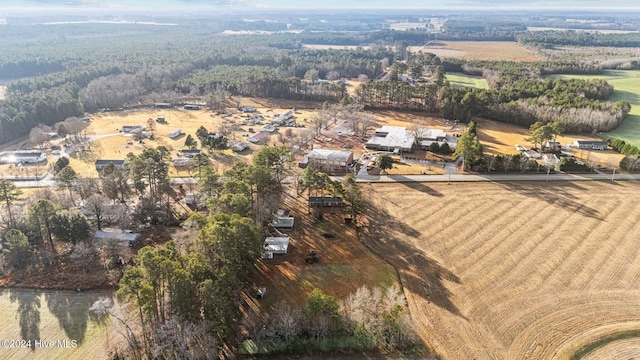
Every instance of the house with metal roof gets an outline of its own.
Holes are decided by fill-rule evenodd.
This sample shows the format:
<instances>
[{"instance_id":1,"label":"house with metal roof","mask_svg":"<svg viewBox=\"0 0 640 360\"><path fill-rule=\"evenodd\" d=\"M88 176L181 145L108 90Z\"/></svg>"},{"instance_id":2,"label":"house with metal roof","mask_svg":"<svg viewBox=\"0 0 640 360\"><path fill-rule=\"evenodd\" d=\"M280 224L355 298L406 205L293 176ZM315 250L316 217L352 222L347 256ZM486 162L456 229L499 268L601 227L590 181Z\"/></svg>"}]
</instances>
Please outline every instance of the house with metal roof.
<instances>
[{"instance_id":1,"label":"house with metal roof","mask_svg":"<svg viewBox=\"0 0 640 360\"><path fill-rule=\"evenodd\" d=\"M582 140L581 140L578 140L574 141L574 146L580 149L595 150L607 150L608 148L608 143L605 141Z\"/></svg>"},{"instance_id":2,"label":"house with metal roof","mask_svg":"<svg viewBox=\"0 0 640 360\"><path fill-rule=\"evenodd\" d=\"M44 152L36 151L5 151L0 153L0 163L7 164L35 164L44 162L48 159Z\"/></svg>"},{"instance_id":3,"label":"house with metal roof","mask_svg":"<svg viewBox=\"0 0 640 360\"><path fill-rule=\"evenodd\" d=\"M183 157L192 158L203 153L202 149L182 149L178 151Z\"/></svg>"},{"instance_id":4,"label":"house with metal roof","mask_svg":"<svg viewBox=\"0 0 640 360\"><path fill-rule=\"evenodd\" d=\"M131 134L143 131L147 128L145 126L133 125L135 126L127 125L126 125L121 128L121 132L127 134Z\"/></svg>"},{"instance_id":5,"label":"house with metal roof","mask_svg":"<svg viewBox=\"0 0 640 360\"><path fill-rule=\"evenodd\" d=\"M314 149L306 155L299 161L298 166L303 169L309 166L318 171L321 171L327 173L345 173L353 163L353 152L347 151L340 151L324 149Z\"/></svg>"},{"instance_id":6,"label":"house with metal roof","mask_svg":"<svg viewBox=\"0 0 640 360\"><path fill-rule=\"evenodd\" d=\"M249 137L247 140L248 141L252 143L259 143L263 138L265 133L259 132Z\"/></svg>"},{"instance_id":7,"label":"house with metal roof","mask_svg":"<svg viewBox=\"0 0 640 360\"><path fill-rule=\"evenodd\" d=\"M125 165L125 160L119 159L112 159L114 160L106 159L99 159L95 161L95 167L97 171L101 171L102 170L110 164L112 164L117 168L121 168Z\"/></svg>"},{"instance_id":8,"label":"house with metal roof","mask_svg":"<svg viewBox=\"0 0 640 360\"><path fill-rule=\"evenodd\" d=\"M264 251L268 253L275 254L287 254L288 250L289 242L289 237L267 237L264 242Z\"/></svg>"},{"instance_id":9,"label":"house with metal roof","mask_svg":"<svg viewBox=\"0 0 640 360\"><path fill-rule=\"evenodd\" d=\"M232 151L237 152L241 152L249 148L249 144L248 144L244 142L239 142L234 144L230 147Z\"/></svg>"},{"instance_id":10,"label":"house with metal roof","mask_svg":"<svg viewBox=\"0 0 640 360\"><path fill-rule=\"evenodd\" d=\"M175 139L179 137L184 134L184 133L182 129L176 129L168 134L168 137L172 139Z\"/></svg>"},{"instance_id":11,"label":"house with metal roof","mask_svg":"<svg viewBox=\"0 0 640 360\"><path fill-rule=\"evenodd\" d=\"M274 216L272 220L272 224L274 228L281 229L289 229L293 228L294 224L294 217L290 217L290 212L286 210L279 209Z\"/></svg>"}]
</instances>

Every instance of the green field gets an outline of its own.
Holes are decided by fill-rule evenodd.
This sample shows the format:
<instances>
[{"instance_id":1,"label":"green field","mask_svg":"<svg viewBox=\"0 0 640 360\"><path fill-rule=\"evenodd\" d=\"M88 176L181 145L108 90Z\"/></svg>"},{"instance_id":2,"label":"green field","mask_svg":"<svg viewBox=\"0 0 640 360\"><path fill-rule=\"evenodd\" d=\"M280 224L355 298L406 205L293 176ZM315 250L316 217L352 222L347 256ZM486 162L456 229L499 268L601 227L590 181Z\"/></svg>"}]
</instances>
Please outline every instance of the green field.
<instances>
[{"instance_id":1,"label":"green field","mask_svg":"<svg viewBox=\"0 0 640 360\"><path fill-rule=\"evenodd\" d=\"M3 343L0 349L0 359L100 359L107 358L111 342L121 337L112 323L99 324L91 318L88 310L99 297L112 297L114 293L105 291L89 292L79 295L72 291L46 291L8 288L0 290L0 339ZM62 347L64 339L67 341L67 348ZM77 340L77 346L73 346L72 340ZM23 348L9 347L20 344ZM14 343L8 345L7 340ZM39 344L34 340L40 340Z\"/></svg>"},{"instance_id":2,"label":"green field","mask_svg":"<svg viewBox=\"0 0 640 360\"><path fill-rule=\"evenodd\" d=\"M450 84L455 88L469 87L477 89L487 89L488 85L485 79L479 76L473 76L455 72L450 72L445 75Z\"/></svg>"},{"instance_id":3,"label":"green field","mask_svg":"<svg viewBox=\"0 0 640 360\"><path fill-rule=\"evenodd\" d=\"M609 70L600 75L552 75L551 78L557 78L568 79L572 78L589 79L602 79L614 86L614 94L610 100L613 101L625 100L631 104L631 110L628 117L624 121L617 129L607 133L602 133L602 137L611 137L623 139L626 142L640 147L640 71Z\"/></svg>"}]
</instances>

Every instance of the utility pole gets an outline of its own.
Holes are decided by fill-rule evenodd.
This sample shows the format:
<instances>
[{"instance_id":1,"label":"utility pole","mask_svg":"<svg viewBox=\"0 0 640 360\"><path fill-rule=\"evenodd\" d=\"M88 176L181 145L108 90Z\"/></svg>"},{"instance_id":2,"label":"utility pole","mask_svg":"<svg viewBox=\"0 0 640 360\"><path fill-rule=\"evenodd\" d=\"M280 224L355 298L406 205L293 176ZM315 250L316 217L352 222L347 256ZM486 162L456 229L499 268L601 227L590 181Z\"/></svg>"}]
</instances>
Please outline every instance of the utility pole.
<instances>
[{"instance_id":1,"label":"utility pole","mask_svg":"<svg viewBox=\"0 0 640 360\"><path fill-rule=\"evenodd\" d=\"M612 175L611 181L614 182L614 179L616 168L614 167Z\"/></svg>"}]
</instances>

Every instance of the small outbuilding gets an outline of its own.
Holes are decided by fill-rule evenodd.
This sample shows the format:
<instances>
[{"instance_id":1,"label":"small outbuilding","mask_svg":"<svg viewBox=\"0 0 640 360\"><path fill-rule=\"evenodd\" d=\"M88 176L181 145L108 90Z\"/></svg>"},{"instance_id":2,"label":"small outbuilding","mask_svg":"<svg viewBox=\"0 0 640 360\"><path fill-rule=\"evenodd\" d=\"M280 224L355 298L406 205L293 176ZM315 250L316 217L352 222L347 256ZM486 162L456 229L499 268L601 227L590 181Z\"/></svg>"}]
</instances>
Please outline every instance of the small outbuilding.
<instances>
[{"instance_id":1,"label":"small outbuilding","mask_svg":"<svg viewBox=\"0 0 640 360\"><path fill-rule=\"evenodd\" d=\"M249 137L247 140L248 141L252 143L259 143L264 137L264 133L260 132Z\"/></svg>"},{"instance_id":2,"label":"small outbuilding","mask_svg":"<svg viewBox=\"0 0 640 360\"><path fill-rule=\"evenodd\" d=\"M311 208L334 207L341 207L345 205L341 197L327 196L309 196L309 205Z\"/></svg>"},{"instance_id":3,"label":"small outbuilding","mask_svg":"<svg viewBox=\"0 0 640 360\"><path fill-rule=\"evenodd\" d=\"M172 163L174 167L185 167L190 166L193 161L193 159L189 157L179 157L181 158L176 158L172 159Z\"/></svg>"},{"instance_id":4,"label":"small outbuilding","mask_svg":"<svg viewBox=\"0 0 640 360\"><path fill-rule=\"evenodd\" d=\"M191 104L186 104L182 107L186 110L200 110L200 106L199 105Z\"/></svg>"},{"instance_id":5,"label":"small outbuilding","mask_svg":"<svg viewBox=\"0 0 640 360\"><path fill-rule=\"evenodd\" d=\"M131 134L135 133L140 132L146 129L146 127L144 126L134 126L126 125L121 128L121 132L127 134Z\"/></svg>"},{"instance_id":6,"label":"small outbuilding","mask_svg":"<svg viewBox=\"0 0 640 360\"><path fill-rule=\"evenodd\" d=\"M294 217L289 216L289 211L279 209L274 216L272 222L273 227L279 229L289 229L293 228L294 224Z\"/></svg>"},{"instance_id":7,"label":"small outbuilding","mask_svg":"<svg viewBox=\"0 0 640 360\"><path fill-rule=\"evenodd\" d=\"M270 253L274 255L287 254L288 250L289 242L289 237L267 237L264 242L264 251Z\"/></svg>"},{"instance_id":8,"label":"small outbuilding","mask_svg":"<svg viewBox=\"0 0 640 360\"><path fill-rule=\"evenodd\" d=\"M105 229L103 230L97 230L93 237L93 241L99 243L108 243L119 242L127 244L128 246L132 246L140 240L141 234L117 230Z\"/></svg>"},{"instance_id":9,"label":"small outbuilding","mask_svg":"<svg viewBox=\"0 0 640 360\"><path fill-rule=\"evenodd\" d=\"M203 153L202 150L203 149L183 149L178 151L182 156L188 158L192 158Z\"/></svg>"},{"instance_id":10,"label":"small outbuilding","mask_svg":"<svg viewBox=\"0 0 640 360\"><path fill-rule=\"evenodd\" d=\"M185 133L181 130L183 129L176 129L168 134L168 137L172 139L175 139L179 137Z\"/></svg>"},{"instance_id":11,"label":"small outbuilding","mask_svg":"<svg viewBox=\"0 0 640 360\"><path fill-rule=\"evenodd\" d=\"M124 164L125 164L125 160L117 159L119 160L99 159L95 161L95 167L97 171L100 171L107 167L109 164L113 164L115 168L123 168Z\"/></svg>"},{"instance_id":12,"label":"small outbuilding","mask_svg":"<svg viewBox=\"0 0 640 360\"><path fill-rule=\"evenodd\" d=\"M246 113L251 113L256 112L256 108L252 106L240 106L239 109L241 112Z\"/></svg>"},{"instance_id":13,"label":"small outbuilding","mask_svg":"<svg viewBox=\"0 0 640 360\"><path fill-rule=\"evenodd\" d=\"M272 133L276 131L277 130L277 126L272 124L268 124L263 126L258 130L261 132L267 132Z\"/></svg>"},{"instance_id":14,"label":"small outbuilding","mask_svg":"<svg viewBox=\"0 0 640 360\"><path fill-rule=\"evenodd\" d=\"M241 152L249 148L249 144L248 144L244 142L240 142L233 144L231 147L232 151L236 152L237 153Z\"/></svg>"}]
</instances>

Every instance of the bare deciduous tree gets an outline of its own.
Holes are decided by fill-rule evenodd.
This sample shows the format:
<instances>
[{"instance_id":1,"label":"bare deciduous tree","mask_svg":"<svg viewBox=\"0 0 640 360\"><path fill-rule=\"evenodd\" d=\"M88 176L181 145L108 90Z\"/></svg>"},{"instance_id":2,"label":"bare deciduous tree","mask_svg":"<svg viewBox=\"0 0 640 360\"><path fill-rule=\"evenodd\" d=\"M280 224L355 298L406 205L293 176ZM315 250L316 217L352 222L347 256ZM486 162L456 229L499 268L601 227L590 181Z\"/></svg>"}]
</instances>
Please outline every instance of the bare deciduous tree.
<instances>
[{"instance_id":1,"label":"bare deciduous tree","mask_svg":"<svg viewBox=\"0 0 640 360\"><path fill-rule=\"evenodd\" d=\"M39 147L42 149L42 145L47 141L49 140L49 135L44 131L42 127L36 127L30 130L29 139L32 145Z\"/></svg>"}]
</instances>

